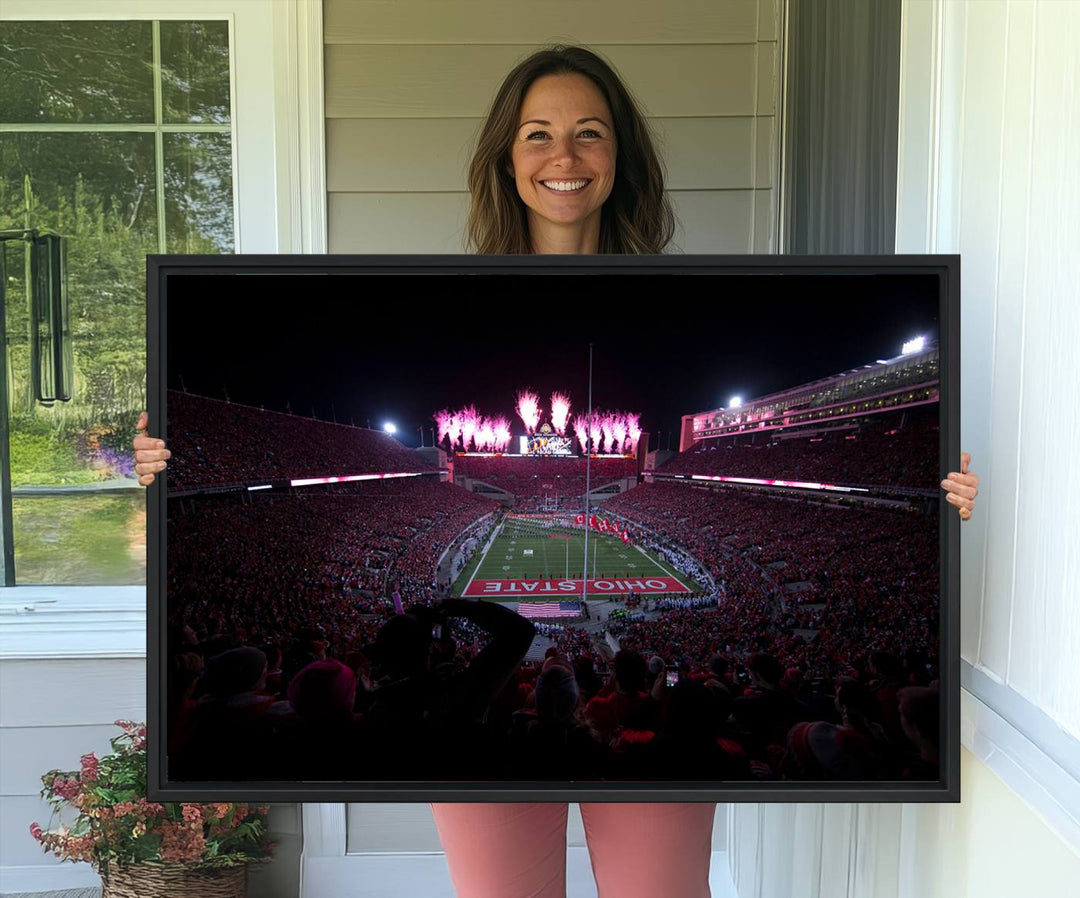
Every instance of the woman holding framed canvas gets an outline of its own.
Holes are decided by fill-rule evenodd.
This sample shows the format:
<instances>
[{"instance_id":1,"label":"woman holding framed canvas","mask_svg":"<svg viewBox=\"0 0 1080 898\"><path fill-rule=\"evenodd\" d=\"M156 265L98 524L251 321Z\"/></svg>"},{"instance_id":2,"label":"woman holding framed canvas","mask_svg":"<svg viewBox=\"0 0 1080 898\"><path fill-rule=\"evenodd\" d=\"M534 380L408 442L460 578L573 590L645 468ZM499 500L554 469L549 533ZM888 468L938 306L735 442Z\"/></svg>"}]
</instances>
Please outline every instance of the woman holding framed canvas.
<instances>
[{"instance_id":1,"label":"woman holding framed canvas","mask_svg":"<svg viewBox=\"0 0 1080 898\"><path fill-rule=\"evenodd\" d=\"M654 254L664 252L673 237L674 219L663 185L663 172L644 117L614 70L597 55L581 47L556 47L532 54L510 72L500 87L483 126L467 178L472 199L467 231L472 248L482 254ZM565 895L566 802L433 804L432 808L457 893L464 898L534 896L552 898ZM709 895L708 877L715 803L582 803L581 810L600 897L671 895L699 898ZM942 487L965 521L970 516L979 483L963 455L959 472L950 473ZM162 441L140 434L134 442L140 484L149 485L171 455ZM144 412L137 427L143 432L148 422Z\"/></svg>"}]
</instances>

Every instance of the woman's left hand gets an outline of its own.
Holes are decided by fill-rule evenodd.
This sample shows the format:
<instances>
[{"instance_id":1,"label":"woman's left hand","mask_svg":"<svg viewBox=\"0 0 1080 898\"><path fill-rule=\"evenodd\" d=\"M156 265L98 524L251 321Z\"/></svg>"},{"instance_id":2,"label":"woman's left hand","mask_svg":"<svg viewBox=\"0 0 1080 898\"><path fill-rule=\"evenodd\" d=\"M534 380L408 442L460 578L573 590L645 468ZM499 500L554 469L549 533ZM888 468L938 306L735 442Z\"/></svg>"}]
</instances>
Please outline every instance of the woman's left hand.
<instances>
[{"instance_id":1,"label":"woman's left hand","mask_svg":"<svg viewBox=\"0 0 1080 898\"><path fill-rule=\"evenodd\" d=\"M962 453L961 460L960 472L950 472L945 480L941 482L941 488L947 491L946 500L957 507L962 521L970 519L978 491L979 478L975 473L969 473L970 453Z\"/></svg>"},{"instance_id":2,"label":"woman's left hand","mask_svg":"<svg viewBox=\"0 0 1080 898\"><path fill-rule=\"evenodd\" d=\"M136 464L134 470L138 477L138 482L143 486L148 486L155 481L155 475L165 469L167 459L171 457L171 453L162 440L150 437L145 433L148 425L148 413L144 411L140 413L136 427L137 434L133 441L133 446Z\"/></svg>"}]
</instances>

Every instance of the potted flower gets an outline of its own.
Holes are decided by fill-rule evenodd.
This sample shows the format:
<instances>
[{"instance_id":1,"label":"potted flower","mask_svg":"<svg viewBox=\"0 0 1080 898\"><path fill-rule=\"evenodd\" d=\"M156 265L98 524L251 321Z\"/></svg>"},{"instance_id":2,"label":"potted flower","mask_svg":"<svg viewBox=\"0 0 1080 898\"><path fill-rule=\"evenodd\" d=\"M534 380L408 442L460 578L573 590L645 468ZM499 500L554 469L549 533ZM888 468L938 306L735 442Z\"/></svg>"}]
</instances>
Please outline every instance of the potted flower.
<instances>
[{"instance_id":1,"label":"potted flower","mask_svg":"<svg viewBox=\"0 0 1080 898\"><path fill-rule=\"evenodd\" d=\"M147 800L146 726L128 721L116 721L123 733L110 741L114 752L99 759L93 754L83 755L79 772L51 771L42 776L42 796L53 808L53 821L63 811L75 811L75 821L47 830L33 822L30 833L46 850L62 860L90 862L102 877L103 898L180 898L197 895L201 898L244 898L248 864L269 860L274 846L268 839L267 808L232 802L163 804Z\"/></svg>"}]
</instances>

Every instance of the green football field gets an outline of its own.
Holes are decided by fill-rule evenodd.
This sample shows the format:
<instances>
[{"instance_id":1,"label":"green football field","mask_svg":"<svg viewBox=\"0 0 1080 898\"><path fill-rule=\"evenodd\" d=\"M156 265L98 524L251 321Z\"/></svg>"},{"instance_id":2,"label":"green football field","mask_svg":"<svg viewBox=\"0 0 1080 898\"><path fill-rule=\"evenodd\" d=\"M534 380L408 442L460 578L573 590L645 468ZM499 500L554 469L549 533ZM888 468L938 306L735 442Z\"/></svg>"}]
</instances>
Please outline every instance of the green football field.
<instances>
[{"instance_id":1,"label":"green football field","mask_svg":"<svg viewBox=\"0 0 1080 898\"><path fill-rule=\"evenodd\" d=\"M508 517L486 552L473 558L453 583L452 594L462 595L474 581L496 581L580 579L585 571L585 537L583 529L562 527L537 519ZM696 583L633 543L626 545L616 537L591 530L589 537L587 576L588 580L620 578L635 580L651 577L669 577L677 579L684 588L676 591L700 592L700 588ZM557 599L561 596L519 596L513 598ZM600 595L590 584L589 595Z\"/></svg>"}]
</instances>

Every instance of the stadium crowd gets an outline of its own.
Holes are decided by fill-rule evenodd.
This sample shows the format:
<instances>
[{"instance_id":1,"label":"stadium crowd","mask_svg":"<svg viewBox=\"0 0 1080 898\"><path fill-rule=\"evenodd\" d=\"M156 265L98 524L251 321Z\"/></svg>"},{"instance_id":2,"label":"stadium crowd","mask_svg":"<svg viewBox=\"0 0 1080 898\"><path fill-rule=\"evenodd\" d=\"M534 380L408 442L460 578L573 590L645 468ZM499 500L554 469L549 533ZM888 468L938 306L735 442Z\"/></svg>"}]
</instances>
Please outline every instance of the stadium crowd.
<instances>
[{"instance_id":1,"label":"stadium crowd","mask_svg":"<svg viewBox=\"0 0 1080 898\"><path fill-rule=\"evenodd\" d=\"M454 459L454 479L467 478L485 483L514 495L518 510L525 511L537 508L543 501L558 502L560 507L578 507L586 489L586 458L543 457L523 458L500 456L489 457L460 455ZM596 489L621 480L636 480L636 458L592 458L589 476L589 489Z\"/></svg>"},{"instance_id":2,"label":"stadium crowd","mask_svg":"<svg viewBox=\"0 0 1080 898\"><path fill-rule=\"evenodd\" d=\"M179 492L216 484L266 482L274 480L373 473L435 471L434 466L384 432L325 422L280 412L269 411L171 390L167 391L168 439L173 455L168 474L169 492Z\"/></svg>"},{"instance_id":3,"label":"stadium crowd","mask_svg":"<svg viewBox=\"0 0 1080 898\"><path fill-rule=\"evenodd\" d=\"M251 493L243 504L228 496L204 496L195 501L171 501L168 507L169 542L168 573L170 616L192 625L206 625L212 618L259 629L301 629L317 624L347 640L358 621L356 610L369 613L387 609L387 589L397 580L406 595L422 599L436 589L435 565L452 540L495 511L495 503L428 477L334 485L287 495Z\"/></svg>"},{"instance_id":4,"label":"stadium crowd","mask_svg":"<svg viewBox=\"0 0 1080 898\"><path fill-rule=\"evenodd\" d=\"M812 435L774 439L768 431L751 436L747 434L705 440L670 459L658 469L656 473L714 475L802 480L858 485L895 486L936 490L939 479L937 468L937 404L862 420L856 427L842 426L849 422L837 422L829 429L814 430Z\"/></svg>"},{"instance_id":5,"label":"stadium crowd","mask_svg":"<svg viewBox=\"0 0 1080 898\"><path fill-rule=\"evenodd\" d=\"M545 779L549 780L936 779L937 743L937 620L936 519L915 512L671 483L645 484L612 499L604 506L674 559L703 566L712 591L694 599L655 600L656 619L637 609L605 624L621 645L609 673L595 634L580 626L544 627L553 643L544 661L525 661L538 627L501 604L442 598L435 567L450 543L488 529L496 503L428 477L315 487L281 494L202 495L169 502L168 578L169 774L178 779ZM303 470L317 466L301 454L294 461ZM209 482L196 466L192 483Z\"/></svg>"},{"instance_id":6,"label":"stadium crowd","mask_svg":"<svg viewBox=\"0 0 1080 898\"><path fill-rule=\"evenodd\" d=\"M672 612L644 628L652 633L662 632L654 649L691 657L710 633L745 650L769 650L787 665L796 664L827 677L862 650L904 648L936 655L938 620L938 582L924 573L937 567L937 519L910 512L859 505L842 505L761 495L734 489L694 488L684 484L647 483L606 503L605 508L680 543L711 569L716 580L725 584L720 609L710 612ZM816 638L810 643L780 628L787 606L823 605ZM694 648L682 647L674 632L663 632L664 619L683 619ZM785 592L783 584L799 585L799 591Z\"/></svg>"}]
</instances>

